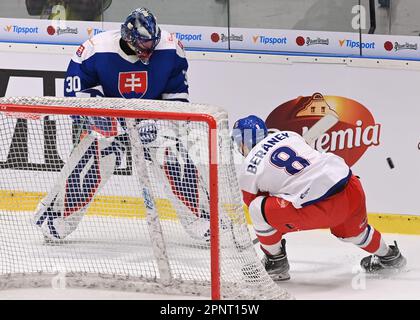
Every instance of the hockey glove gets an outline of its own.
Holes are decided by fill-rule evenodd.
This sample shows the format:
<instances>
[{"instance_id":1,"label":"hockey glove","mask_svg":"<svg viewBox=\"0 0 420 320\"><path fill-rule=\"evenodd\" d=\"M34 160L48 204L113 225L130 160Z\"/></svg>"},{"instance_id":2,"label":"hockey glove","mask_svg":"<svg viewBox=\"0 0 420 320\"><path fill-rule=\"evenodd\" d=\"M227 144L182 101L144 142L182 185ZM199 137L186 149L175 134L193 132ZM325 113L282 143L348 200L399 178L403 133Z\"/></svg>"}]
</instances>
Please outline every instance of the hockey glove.
<instances>
[{"instance_id":1,"label":"hockey glove","mask_svg":"<svg viewBox=\"0 0 420 320\"><path fill-rule=\"evenodd\" d=\"M143 144L148 144L154 141L157 137L157 132L156 121L154 120L139 120L137 127L139 134L140 139Z\"/></svg>"}]
</instances>

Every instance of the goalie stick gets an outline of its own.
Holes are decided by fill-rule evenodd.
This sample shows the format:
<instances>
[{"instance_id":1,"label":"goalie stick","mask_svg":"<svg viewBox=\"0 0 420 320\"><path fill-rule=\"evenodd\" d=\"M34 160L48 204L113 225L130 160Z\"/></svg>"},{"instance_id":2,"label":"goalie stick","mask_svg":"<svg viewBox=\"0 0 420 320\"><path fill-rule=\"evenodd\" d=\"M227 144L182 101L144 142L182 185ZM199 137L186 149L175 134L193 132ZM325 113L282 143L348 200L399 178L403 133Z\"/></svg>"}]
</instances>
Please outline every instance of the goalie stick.
<instances>
[{"instance_id":1,"label":"goalie stick","mask_svg":"<svg viewBox=\"0 0 420 320\"><path fill-rule=\"evenodd\" d=\"M326 115L319 120L305 133L302 136L309 145L312 145L315 141L317 139L323 134L333 127L339 120L338 116L334 113L335 114L331 113ZM253 243L254 245L258 243L259 242L258 238L254 238Z\"/></svg>"},{"instance_id":2,"label":"goalie stick","mask_svg":"<svg viewBox=\"0 0 420 320\"><path fill-rule=\"evenodd\" d=\"M138 172L138 180L143 189L143 194L146 211L146 219L152 246L153 253L157 263L162 284L169 285L173 279L172 275L165 243L163 236L163 231L160 222L154 199L150 190L150 180L148 172L147 163L146 159L150 158L147 154L143 143L142 143L136 127L136 119L128 121L128 132L133 146L139 146L136 148L132 148L134 160L134 164L137 168Z\"/></svg>"}]
</instances>

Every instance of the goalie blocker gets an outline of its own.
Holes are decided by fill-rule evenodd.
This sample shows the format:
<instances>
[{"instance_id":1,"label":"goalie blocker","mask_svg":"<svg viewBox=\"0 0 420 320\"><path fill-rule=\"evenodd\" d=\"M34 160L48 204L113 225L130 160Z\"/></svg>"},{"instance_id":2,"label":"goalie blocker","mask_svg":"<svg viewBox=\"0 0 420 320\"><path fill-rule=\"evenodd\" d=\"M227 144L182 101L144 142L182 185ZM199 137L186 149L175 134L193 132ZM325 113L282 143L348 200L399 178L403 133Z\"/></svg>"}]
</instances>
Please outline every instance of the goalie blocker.
<instances>
[{"instance_id":1,"label":"goalie blocker","mask_svg":"<svg viewBox=\"0 0 420 320\"><path fill-rule=\"evenodd\" d=\"M71 233L75 231L95 197L117 169L122 166L127 155L127 146L130 141L128 133L126 120L121 118L71 116L78 131L76 141L80 141L73 149L54 186L47 195L39 204L36 211L34 222L41 230L46 241L55 241L67 238ZM191 238L206 244L210 241L209 212L205 208L209 197L205 181L200 175L199 171L191 159L183 143L174 135L158 134L158 122L154 120L143 120L137 119L134 123L144 150L144 161L157 162L156 150L160 146L165 145L163 162L160 166L173 194L173 201L177 201L178 205L184 206L190 214L177 214L182 225ZM103 97L101 86L78 92L78 97ZM226 228L227 222L222 220L222 227ZM139 165L146 170L145 163ZM173 128L175 133L180 128Z\"/></svg>"}]
</instances>

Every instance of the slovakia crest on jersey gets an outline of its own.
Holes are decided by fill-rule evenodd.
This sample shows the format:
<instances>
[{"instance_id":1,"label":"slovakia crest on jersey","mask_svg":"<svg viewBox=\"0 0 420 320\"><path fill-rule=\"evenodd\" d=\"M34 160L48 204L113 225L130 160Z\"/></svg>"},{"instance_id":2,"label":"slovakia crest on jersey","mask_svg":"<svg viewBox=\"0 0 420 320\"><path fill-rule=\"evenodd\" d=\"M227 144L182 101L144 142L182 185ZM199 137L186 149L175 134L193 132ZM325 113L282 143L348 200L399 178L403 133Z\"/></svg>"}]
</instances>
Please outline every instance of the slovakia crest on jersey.
<instances>
[{"instance_id":1,"label":"slovakia crest on jersey","mask_svg":"<svg viewBox=\"0 0 420 320\"><path fill-rule=\"evenodd\" d=\"M134 71L130 72L119 72L119 91L122 97L127 98L141 98L147 92L148 86L148 78L147 71Z\"/></svg>"}]
</instances>

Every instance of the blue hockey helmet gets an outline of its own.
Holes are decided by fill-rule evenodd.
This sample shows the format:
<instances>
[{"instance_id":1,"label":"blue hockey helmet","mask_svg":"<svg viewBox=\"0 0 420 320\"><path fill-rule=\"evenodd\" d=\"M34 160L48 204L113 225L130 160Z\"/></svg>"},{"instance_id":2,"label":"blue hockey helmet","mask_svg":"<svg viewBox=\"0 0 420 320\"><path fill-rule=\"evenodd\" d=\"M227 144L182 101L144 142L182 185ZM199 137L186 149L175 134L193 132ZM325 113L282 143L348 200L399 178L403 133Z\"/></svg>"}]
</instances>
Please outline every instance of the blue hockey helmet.
<instances>
[{"instance_id":1,"label":"blue hockey helmet","mask_svg":"<svg viewBox=\"0 0 420 320\"><path fill-rule=\"evenodd\" d=\"M161 31L157 23L155 16L146 8L139 8L130 13L126 20L121 26L121 37L136 53L142 63L148 64L151 56L154 50L160 41L161 37Z\"/></svg>"},{"instance_id":2,"label":"blue hockey helmet","mask_svg":"<svg viewBox=\"0 0 420 320\"><path fill-rule=\"evenodd\" d=\"M262 140L268 135L268 130L264 121L260 118L254 115L251 115L244 118L240 119L236 121L233 127L232 134L232 138L242 155L246 156L252 148Z\"/></svg>"}]
</instances>

